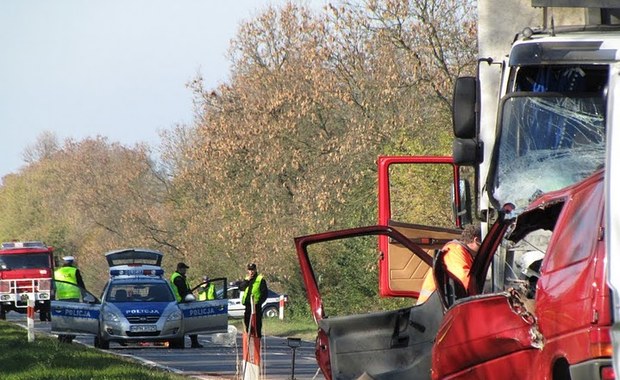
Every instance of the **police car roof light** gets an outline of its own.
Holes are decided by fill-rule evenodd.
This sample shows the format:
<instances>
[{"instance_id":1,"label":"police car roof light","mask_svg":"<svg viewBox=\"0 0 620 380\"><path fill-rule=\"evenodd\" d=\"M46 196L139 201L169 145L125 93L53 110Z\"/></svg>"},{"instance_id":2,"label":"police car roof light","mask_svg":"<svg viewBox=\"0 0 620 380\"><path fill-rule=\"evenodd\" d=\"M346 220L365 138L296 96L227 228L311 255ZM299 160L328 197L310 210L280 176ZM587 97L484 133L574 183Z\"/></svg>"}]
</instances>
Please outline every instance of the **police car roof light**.
<instances>
[{"instance_id":1,"label":"police car roof light","mask_svg":"<svg viewBox=\"0 0 620 380\"><path fill-rule=\"evenodd\" d=\"M143 268L139 268L127 266L123 268L114 268L110 269L110 277L127 276L141 276L162 277L164 274L164 270L160 268L161 269L149 268L150 269Z\"/></svg>"}]
</instances>

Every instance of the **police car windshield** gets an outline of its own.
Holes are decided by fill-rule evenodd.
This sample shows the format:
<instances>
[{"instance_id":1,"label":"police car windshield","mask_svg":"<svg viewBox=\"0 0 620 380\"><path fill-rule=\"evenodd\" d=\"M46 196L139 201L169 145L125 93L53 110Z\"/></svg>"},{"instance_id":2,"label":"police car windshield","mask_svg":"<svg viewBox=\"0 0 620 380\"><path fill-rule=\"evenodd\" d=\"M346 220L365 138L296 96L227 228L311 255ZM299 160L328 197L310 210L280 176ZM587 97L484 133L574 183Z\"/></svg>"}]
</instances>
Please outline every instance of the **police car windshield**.
<instances>
[{"instance_id":1,"label":"police car windshield","mask_svg":"<svg viewBox=\"0 0 620 380\"><path fill-rule=\"evenodd\" d=\"M175 300L173 295L168 285L162 281L158 283L124 283L112 284L109 288L106 297L107 301L112 303L129 302L171 302Z\"/></svg>"}]
</instances>

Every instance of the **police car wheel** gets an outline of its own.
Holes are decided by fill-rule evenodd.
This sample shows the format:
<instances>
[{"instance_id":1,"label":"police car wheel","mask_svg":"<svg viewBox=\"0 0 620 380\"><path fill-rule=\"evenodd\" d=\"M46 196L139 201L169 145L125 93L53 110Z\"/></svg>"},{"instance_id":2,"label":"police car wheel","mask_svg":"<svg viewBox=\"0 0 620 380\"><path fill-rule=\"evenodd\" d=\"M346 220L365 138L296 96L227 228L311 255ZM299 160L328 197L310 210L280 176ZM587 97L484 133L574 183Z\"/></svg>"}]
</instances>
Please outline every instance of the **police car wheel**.
<instances>
[{"instance_id":1,"label":"police car wheel","mask_svg":"<svg viewBox=\"0 0 620 380\"><path fill-rule=\"evenodd\" d=\"M96 336L94 342L94 346L101 349L109 349L109 341L102 338L98 336Z\"/></svg>"}]
</instances>

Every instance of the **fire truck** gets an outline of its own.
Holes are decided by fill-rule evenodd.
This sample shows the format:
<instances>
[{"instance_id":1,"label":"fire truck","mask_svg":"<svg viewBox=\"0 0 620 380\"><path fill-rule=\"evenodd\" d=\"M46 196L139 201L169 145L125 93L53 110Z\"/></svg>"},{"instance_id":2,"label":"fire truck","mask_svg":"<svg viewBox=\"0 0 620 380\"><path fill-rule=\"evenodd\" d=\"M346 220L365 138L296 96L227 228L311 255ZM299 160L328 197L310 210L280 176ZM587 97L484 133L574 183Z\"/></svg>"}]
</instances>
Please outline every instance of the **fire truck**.
<instances>
[{"instance_id":1,"label":"fire truck","mask_svg":"<svg viewBox=\"0 0 620 380\"><path fill-rule=\"evenodd\" d=\"M54 266L53 255L54 248L39 241L26 241L22 242L3 242L0 251L0 319L6 319L6 313L12 311L27 313L28 300L34 300L35 311L39 312L40 321L50 321L50 301L52 297L52 282Z\"/></svg>"},{"instance_id":2,"label":"fire truck","mask_svg":"<svg viewBox=\"0 0 620 380\"><path fill-rule=\"evenodd\" d=\"M567 379L615 379L619 364L611 345L620 346L618 294L620 283L617 254L620 241L617 193L620 186L618 170L618 121L620 82L620 2L605 0L547 0L479 1L479 58L476 75L457 79L454 93L453 126L455 137L452 157L380 157L379 162L379 225L298 237L295 241L311 311L318 325L317 360L327 379L484 379L488 378ZM425 303L404 309L331 317L325 307L311 257L314 245L375 234L378 238L379 293L383 296L417 298L423 280L430 272L438 289ZM394 177L398 166L441 165L452 175L444 192L452 198L455 226L432 227L402 219L404 203L395 202ZM459 236L460 227L476 219L480 220L485 237L470 270L468 287L450 273L443 258L442 245ZM474 168L470 178L465 168Z\"/></svg>"}]
</instances>

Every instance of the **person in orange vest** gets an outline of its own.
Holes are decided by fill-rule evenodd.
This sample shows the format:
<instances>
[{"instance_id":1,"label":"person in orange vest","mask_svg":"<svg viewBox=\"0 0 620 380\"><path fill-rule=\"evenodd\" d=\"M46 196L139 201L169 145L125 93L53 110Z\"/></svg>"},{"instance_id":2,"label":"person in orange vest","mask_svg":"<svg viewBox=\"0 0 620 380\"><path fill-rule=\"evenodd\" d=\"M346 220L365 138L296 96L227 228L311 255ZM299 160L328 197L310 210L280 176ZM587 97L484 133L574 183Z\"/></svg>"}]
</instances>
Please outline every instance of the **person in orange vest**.
<instances>
[{"instance_id":1,"label":"person in orange vest","mask_svg":"<svg viewBox=\"0 0 620 380\"><path fill-rule=\"evenodd\" d=\"M245 307L244 318L245 328L247 332L250 332L251 323L252 305L251 300L253 300L256 320L256 337L262 337L262 304L266 301L268 294L267 284L262 274L260 276L257 271L257 267L255 263L247 264L247 270L248 276L240 283L239 288L240 290L244 291L242 302Z\"/></svg>"},{"instance_id":2,"label":"person in orange vest","mask_svg":"<svg viewBox=\"0 0 620 380\"><path fill-rule=\"evenodd\" d=\"M444 256L444 260L448 271L455 275L462 283L466 290L470 281L469 273L474 259L479 249L481 242L481 231L479 226L470 224L463 229L461 236L459 240L453 240L445 244L441 251L447 251ZM417 303L418 304L425 302L436 289L436 285L432 271L429 271L424 280Z\"/></svg>"}]
</instances>

